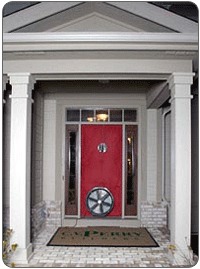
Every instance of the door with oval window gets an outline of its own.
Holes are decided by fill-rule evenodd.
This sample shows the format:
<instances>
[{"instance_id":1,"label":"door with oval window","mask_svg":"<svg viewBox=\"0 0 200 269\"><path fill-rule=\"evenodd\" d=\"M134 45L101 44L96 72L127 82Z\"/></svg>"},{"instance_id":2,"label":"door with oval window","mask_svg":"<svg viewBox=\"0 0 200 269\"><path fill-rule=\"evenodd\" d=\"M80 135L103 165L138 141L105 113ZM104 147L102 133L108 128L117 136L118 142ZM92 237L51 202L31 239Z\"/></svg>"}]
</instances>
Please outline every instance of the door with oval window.
<instances>
[{"instance_id":1,"label":"door with oval window","mask_svg":"<svg viewBox=\"0 0 200 269\"><path fill-rule=\"evenodd\" d=\"M65 216L74 217L122 217L137 216L138 198L138 126L136 110L127 109L121 110L110 110L104 124L97 116L103 112L88 110L67 110L67 115L65 153L65 212ZM85 121L97 122L90 124Z\"/></svg>"},{"instance_id":2,"label":"door with oval window","mask_svg":"<svg viewBox=\"0 0 200 269\"><path fill-rule=\"evenodd\" d=\"M121 211L122 207L122 125L101 125L82 125L81 132L81 217L90 217L95 216L106 217L120 217L122 213Z\"/></svg>"}]
</instances>

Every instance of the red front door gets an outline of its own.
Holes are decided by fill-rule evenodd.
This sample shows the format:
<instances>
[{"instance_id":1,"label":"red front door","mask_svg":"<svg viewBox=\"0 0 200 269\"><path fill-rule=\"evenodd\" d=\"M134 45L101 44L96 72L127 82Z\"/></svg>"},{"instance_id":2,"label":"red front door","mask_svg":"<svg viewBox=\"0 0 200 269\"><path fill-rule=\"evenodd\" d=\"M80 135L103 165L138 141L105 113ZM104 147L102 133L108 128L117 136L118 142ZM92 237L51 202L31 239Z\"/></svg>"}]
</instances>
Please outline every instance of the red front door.
<instances>
[{"instance_id":1,"label":"red front door","mask_svg":"<svg viewBox=\"0 0 200 269\"><path fill-rule=\"evenodd\" d=\"M81 134L81 216L93 216L88 210L86 206L86 199L87 195L93 188L98 187L104 187L108 189L111 193L114 199L114 205L112 211L106 216L121 216L122 188L122 125L82 125ZM97 147L101 144L105 144L107 147L106 152L100 152Z\"/></svg>"}]
</instances>

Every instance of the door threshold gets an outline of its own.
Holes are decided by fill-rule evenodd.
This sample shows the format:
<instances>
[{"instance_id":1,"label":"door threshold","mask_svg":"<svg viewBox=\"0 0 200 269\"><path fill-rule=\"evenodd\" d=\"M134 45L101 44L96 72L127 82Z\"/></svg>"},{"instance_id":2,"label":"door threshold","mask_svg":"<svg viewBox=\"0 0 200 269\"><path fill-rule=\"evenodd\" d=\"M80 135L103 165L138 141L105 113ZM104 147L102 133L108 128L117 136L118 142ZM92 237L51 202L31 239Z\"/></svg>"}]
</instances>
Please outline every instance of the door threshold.
<instances>
[{"instance_id":1,"label":"door threshold","mask_svg":"<svg viewBox=\"0 0 200 269\"><path fill-rule=\"evenodd\" d=\"M129 227L140 227L141 225L141 223L139 219L132 218L127 219L115 218L100 218L83 218L79 219L75 218L66 218L62 220L62 226L68 226L73 227L71 226L78 227L97 226L110 226Z\"/></svg>"}]
</instances>

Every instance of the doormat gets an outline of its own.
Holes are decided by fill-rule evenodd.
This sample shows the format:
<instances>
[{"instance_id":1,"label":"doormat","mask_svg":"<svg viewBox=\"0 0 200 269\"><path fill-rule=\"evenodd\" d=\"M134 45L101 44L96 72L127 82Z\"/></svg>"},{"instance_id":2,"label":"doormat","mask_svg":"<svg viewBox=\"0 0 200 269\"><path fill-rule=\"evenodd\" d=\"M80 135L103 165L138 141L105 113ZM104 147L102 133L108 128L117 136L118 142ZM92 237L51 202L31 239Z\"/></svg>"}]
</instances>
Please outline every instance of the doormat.
<instances>
[{"instance_id":1,"label":"doormat","mask_svg":"<svg viewBox=\"0 0 200 269\"><path fill-rule=\"evenodd\" d=\"M160 247L157 243L153 238L146 228L135 228L113 227L60 227L52 237L46 246L95 246L126 247Z\"/></svg>"}]
</instances>

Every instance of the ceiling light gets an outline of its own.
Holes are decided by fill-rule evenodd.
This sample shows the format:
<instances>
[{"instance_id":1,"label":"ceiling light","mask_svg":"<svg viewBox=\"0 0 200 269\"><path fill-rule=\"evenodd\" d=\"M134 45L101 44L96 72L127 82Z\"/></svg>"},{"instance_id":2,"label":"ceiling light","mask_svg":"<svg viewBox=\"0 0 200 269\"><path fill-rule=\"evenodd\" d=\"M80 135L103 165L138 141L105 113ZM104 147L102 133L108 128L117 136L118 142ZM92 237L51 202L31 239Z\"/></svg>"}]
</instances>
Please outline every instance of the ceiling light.
<instances>
[{"instance_id":1,"label":"ceiling light","mask_svg":"<svg viewBox=\"0 0 200 269\"><path fill-rule=\"evenodd\" d=\"M97 114L97 121L106 121L108 118L108 114Z\"/></svg>"}]
</instances>

